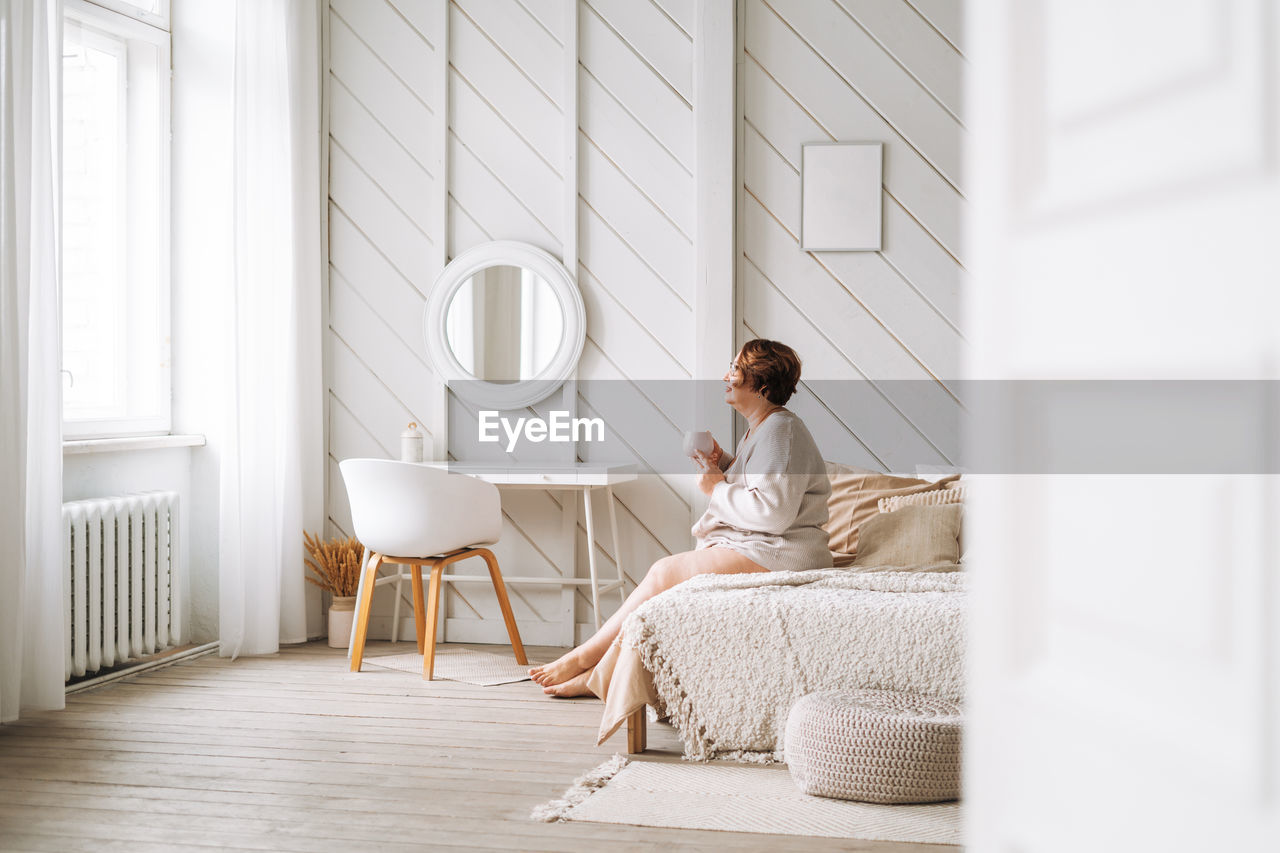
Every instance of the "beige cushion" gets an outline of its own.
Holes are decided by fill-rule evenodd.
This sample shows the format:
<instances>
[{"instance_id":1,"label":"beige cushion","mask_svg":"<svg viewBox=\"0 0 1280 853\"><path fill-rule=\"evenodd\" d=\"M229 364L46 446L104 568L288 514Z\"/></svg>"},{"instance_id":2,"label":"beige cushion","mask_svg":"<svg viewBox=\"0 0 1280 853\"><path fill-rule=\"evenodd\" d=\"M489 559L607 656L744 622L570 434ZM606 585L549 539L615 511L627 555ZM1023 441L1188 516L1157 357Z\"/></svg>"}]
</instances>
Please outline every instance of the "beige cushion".
<instances>
[{"instance_id":1,"label":"beige cushion","mask_svg":"<svg viewBox=\"0 0 1280 853\"><path fill-rule=\"evenodd\" d=\"M879 513L878 503L882 498L942 490L961 476L956 474L934 481L889 475L837 463L827 462L827 470L832 489L828 504L829 520L825 526L830 538L829 545L835 566L843 567L851 565L857 553L859 529L866 521Z\"/></svg>"},{"instance_id":2,"label":"beige cushion","mask_svg":"<svg viewBox=\"0 0 1280 853\"><path fill-rule=\"evenodd\" d=\"M908 506L891 513L881 513L868 520L861 528L858 553L851 567L854 571L887 571L907 569L919 571L958 571L961 549L959 540L964 506L956 503L937 506Z\"/></svg>"},{"instance_id":3,"label":"beige cushion","mask_svg":"<svg viewBox=\"0 0 1280 853\"><path fill-rule=\"evenodd\" d=\"M886 513L893 512L903 507L910 506L933 506L957 503L962 503L965 498L965 487L952 482L946 488L913 494L897 495L881 498L878 502L879 512Z\"/></svg>"},{"instance_id":4,"label":"beige cushion","mask_svg":"<svg viewBox=\"0 0 1280 853\"><path fill-rule=\"evenodd\" d=\"M880 513L893 512L905 506L933 506L964 502L966 495L965 487L962 482L948 482L945 489L908 495L901 495L882 498L878 503ZM964 561L966 544L962 525L959 537L962 563Z\"/></svg>"}]
</instances>

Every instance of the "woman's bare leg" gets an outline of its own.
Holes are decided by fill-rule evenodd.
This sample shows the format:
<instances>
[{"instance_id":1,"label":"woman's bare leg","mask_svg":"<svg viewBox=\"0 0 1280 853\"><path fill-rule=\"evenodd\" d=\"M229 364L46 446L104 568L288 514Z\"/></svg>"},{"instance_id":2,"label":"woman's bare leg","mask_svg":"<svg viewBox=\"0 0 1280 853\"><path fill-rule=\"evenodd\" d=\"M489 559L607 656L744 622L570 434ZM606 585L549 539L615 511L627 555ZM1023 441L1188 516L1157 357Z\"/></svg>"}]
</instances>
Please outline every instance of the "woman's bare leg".
<instances>
[{"instance_id":1,"label":"woman's bare leg","mask_svg":"<svg viewBox=\"0 0 1280 853\"><path fill-rule=\"evenodd\" d=\"M553 662L529 669L532 680L545 687L562 684L587 671L600 661L620 631L624 620L644 602L656 595L696 575L712 573L723 574L761 572L768 571L745 556L727 548L713 547L705 549L680 553L663 558L654 563L642 581L619 608L591 638Z\"/></svg>"}]
</instances>

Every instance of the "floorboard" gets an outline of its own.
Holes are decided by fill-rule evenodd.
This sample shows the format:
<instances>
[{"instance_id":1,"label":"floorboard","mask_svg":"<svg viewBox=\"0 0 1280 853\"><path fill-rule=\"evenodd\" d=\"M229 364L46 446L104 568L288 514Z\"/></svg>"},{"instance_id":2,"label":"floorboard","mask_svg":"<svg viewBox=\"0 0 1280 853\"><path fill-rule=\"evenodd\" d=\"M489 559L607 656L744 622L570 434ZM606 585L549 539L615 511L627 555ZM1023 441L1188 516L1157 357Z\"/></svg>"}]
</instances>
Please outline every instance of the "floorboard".
<instances>
[{"instance_id":1,"label":"floorboard","mask_svg":"<svg viewBox=\"0 0 1280 853\"><path fill-rule=\"evenodd\" d=\"M71 695L64 711L32 714L0 729L0 851L214 850L305 851L484 849L555 851L598 845L620 850L649 850L662 845L749 850L844 850L909 853L958 849L940 846L577 823L543 824L527 820L531 808L560 794L577 776L626 746L621 736L599 748L594 743L601 707L596 700L551 700L530 682L486 688L448 681L420 682L386 670L347 671L345 652L314 643L284 648L278 655L232 661L206 655ZM679 761L681 748L672 728L651 724L646 760ZM410 644L371 643L366 657L412 650ZM562 650L528 648L532 660L551 660ZM500 654L502 647L476 646Z\"/></svg>"}]
</instances>

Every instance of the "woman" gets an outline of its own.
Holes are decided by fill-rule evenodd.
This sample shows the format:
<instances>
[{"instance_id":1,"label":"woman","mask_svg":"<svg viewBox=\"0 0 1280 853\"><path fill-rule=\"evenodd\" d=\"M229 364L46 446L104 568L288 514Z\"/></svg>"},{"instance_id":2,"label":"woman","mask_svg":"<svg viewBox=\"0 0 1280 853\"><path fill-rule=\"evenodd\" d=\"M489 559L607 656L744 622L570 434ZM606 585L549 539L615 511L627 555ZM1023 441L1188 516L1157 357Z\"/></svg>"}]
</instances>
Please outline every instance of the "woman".
<instances>
[{"instance_id":1,"label":"woman","mask_svg":"<svg viewBox=\"0 0 1280 853\"><path fill-rule=\"evenodd\" d=\"M710 455L696 454L699 489L711 498L706 511L691 530L698 541L697 549L659 559L614 615L586 642L549 664L529 669L531 677L550 695L565 697L592 694L586 686L590 670L601 660L618 635L625 618L646 600L698 574L723 574L830 568L832 564L825 528L830 487L821 453L800 418L783 407L794 392L800 376L801 361L792 348L772 340L756 339L744 345L725 376L725 401L745 417L750 427L732 458L714 441Z\"/></svg>"}]
</instances>

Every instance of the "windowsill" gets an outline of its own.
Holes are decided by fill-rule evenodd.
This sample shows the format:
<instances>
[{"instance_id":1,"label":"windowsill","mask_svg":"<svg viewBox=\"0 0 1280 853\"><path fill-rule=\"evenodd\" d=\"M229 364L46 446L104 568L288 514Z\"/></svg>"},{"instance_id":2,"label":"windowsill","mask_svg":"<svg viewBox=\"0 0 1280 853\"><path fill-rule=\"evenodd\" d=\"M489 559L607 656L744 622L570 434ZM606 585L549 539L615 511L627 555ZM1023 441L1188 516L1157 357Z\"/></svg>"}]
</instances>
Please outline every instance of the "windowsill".
<instances>
[{"instance_id":1,"label":"windowsill","mask_svg":"<svg viewBox=\"0 0 1280 853\"><path fill-rule=\"evenodd\" d=\"M200 434L181 434L179 435L135 436L113 438L68 440L63 442L63 455L132 451L154 449L204 446L206 442L205 436Z\"/></svg>"}]
</instances>

